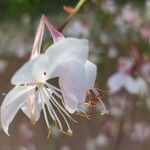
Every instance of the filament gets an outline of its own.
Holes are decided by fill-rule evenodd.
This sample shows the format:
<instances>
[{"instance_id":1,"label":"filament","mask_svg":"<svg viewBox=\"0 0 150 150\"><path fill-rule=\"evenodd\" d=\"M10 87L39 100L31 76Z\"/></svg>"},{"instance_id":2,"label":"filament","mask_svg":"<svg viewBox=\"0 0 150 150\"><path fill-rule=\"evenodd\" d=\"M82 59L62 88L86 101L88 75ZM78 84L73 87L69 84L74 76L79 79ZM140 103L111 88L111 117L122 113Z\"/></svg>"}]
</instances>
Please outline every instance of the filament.
<instances>
[{"instance_id":1,"label":"filament","mask_svg":"<svg viewBox=\"0 0 150 150\"><path fill-rule=\"evenodd\" d=\"M45 120L48 128L50 129L50 125L48 119L46 111L44 104L44 102L42 98L43 98L43 95L41 91L39 89L40 93L39 91L39 95L41 98L42 106Z\"/></svg>"}]
</instances>

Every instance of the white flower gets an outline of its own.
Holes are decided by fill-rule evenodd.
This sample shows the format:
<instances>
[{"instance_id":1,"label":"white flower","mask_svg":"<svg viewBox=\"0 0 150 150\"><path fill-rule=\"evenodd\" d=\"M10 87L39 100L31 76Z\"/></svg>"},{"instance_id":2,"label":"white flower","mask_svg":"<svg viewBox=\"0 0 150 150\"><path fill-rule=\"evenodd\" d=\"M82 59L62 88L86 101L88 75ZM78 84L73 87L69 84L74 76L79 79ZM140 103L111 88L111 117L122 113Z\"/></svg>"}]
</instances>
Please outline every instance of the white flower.
<instances>
[{"instance_id":1,"label":"white flower","mask_svg":"<svg viewBox=\"0 0 150 150\"><path fill-rule=\"evenodd\" d=\"M108 80L107 84L109 88L109 93L111 94L116 93L120 91L124 88L130 93L133 94L143 96L147 94L147 86L145 82L142 78L138 77L139 78L133 78L132 76L122 73L118 72L114 74L108 79Z\"/></svg>"},{"instance_id":2,"label":"white flower","mask_svg":"<svg viewBox=\"0 0 150 150\"><path fill-rule=\"evenodd\" d=\"M64 98L65 106L68 106L68 110L72 113L75 111L74 106L76 105L72 102L75 100L73 93L73 88L71 92L69 85L73 87L72 78L71 81L67 80L67 72L69 73L69 67L67 71L62 69L61 66L63 61L68 60L68 64L72 67L76 66L77 63L79 63L79 67L82 63L85 58L85 61L87 56L88 50L88 44L86 40L81 40L75 39L69 38L71 39L65 39L53 45L47 50L51 55L51 57L47 55L43 54L40 55L34 59L28 62L19 69L15 74L11 80L12 84L19 85L24 85L22 86L16 87L9 92L5 98L2 105L1 110L2 129L8 134L8 127L10 123L16 114L20 107L28 117L31 118L34 116L35 121L37 121L40 115L41 110L43 109L45 120L48 128L51 128L49 123L48 118L46 111L46 106L49 113L53 120L58 123L60 129L63 130L63 128L59 118L55 111L56 108L60 112L66 123L68 127L68 134L72 132L64 114L70 117L66 110L58 103L57 98L61 99L61 92ZM60 84L61 90L55 87L47 82L50 78L56 77L60 77ZM79 84L82 80L82 71L80 68L75 68L79 70L77 70L76 74L71 74L73 72L70 72L70 78L72 75L80 80L75 84ZM27 100L32 101L28 104L35 105L31 107L27 107ZM82 91L77 94L79 99L82 98ZM71 58L75 58L77 62L71 62ZM66 97L69 96L65 93L69 93L73 97ZM57 68L61 68L60 70L57 70ZM80 51L82 56L79 55ZM33 108L30 110L27 108ZM62 80L61 78L62 75Z\"/></svg>"},{"instance_id":3,"label":"white flower","mask_svg":"<svg viewBox=\"0 0 150 150\"><path fill-rule=\"evenodd\" d=\"M125 87L128 92L132 94L136 94L142 96L146 95L148 91L147 85L146 84L144 80L143 79L139 77L134 79L133 77L129 76L128 77L125 83Z\"/></svg>"},{"instance_id":4,"label":"white flower","mask_svg":"<svg viewBox=\"0 0 150 150\"><path fill-rule=\"evenodd\" d=\"M67 110L71 113L73 113L78 109L78 105L85 102L87 92L92 88L94 92L94 87L96 76L96 67L94 64L87 60L88 56L88 50L89 48L87 40L81 40L73 38L64 38L62 34L57 31L48 21L45 16L43 16L40 23L35 40L31 56L29 61L20 68L11 79L12 84L16 85L6 96L2 104L1 111L1 115L2 127L5 132L9 135L8 131L9 125L15 116L19 109L20 109L34 122L39 119L41 110L43 110L45 120L48 128L51 129L51 124L49 123L48 114L53 121L57 124L60 131L64 132L68 134L72 134L67 118L72 119ZM40 54L41 45L43 36L44 28L44 23L46 24L53 38L54 42L46 51L45 54ZM57 77L58 77L59 81L59 88L49 83L48 80ZM67 132L64 131L64 126L60 121L59 117L60 115L65 123L65 129L67 126Z\"/></svg>"},{"instance_id":5,"label":"white flower","mask_svg":"<svg viewBox=\"0 0 150 150\"><path fill-rule=\"evenodd\" d=\"M148 63L144 63L141 67L141 74L145 81L149 84L150 84L150 62L146 62Z\"/></svg>"},{"instance_id":6,"label":"white flower","mask_svg":"<svg viewBox=\"0 0 150 150\"><path fill-rule=\"evenodd\" d=\"M149 140L150 136L150 128L148 124L141 122L139 122L135 124L134 127L133 132L131 134L131 139L135 141L139 141L143 142Z\"/></svg>"},{"instance_id":7,"label":"white flower","mask_svg":"<svg viewBox=\"0 0 150 150\"><path fill-rule=\"evenodd\" d=\"M120 57L118 60L118 68L117 68L119 72L126 74L127 74L131 73L132 69L135 64L134 60L132 59L134 58L126 57Z\"/></svg>"},{"instance_id":8,"label":"white flower","mask_svg":"<svg viewBox=\"0 0 150 150\"><path fill-rule=\"evenodd\" d=\"M126 75L122 73L116 72L118 73L116 73L109 77L107 84L109 88L109 93L112 94L117 92L121 90L123 87L126 81Z\"/></svg>"},{"instance_id":9,"label":"white flower","mask_svg":"<svg viewBox=\"0 0 150 150\"><path fill-rule=\"evenodd\" d=\"M109 13L112 14L116 13L117 9L117 7L114 1L112 0L105 0L107 1L103 1L102 4L102 8L104 11Z\"/></svg>"},{"instance_id":10,"label":"white flower","mask_svg":"<svg viewBox=\"0 0 150 150\"><path fill-rule=\"evenodd\" d=\"M139 28L141 26L142 22L141 15L138 9L129 4L127 4L122 8L121 15L122 19L127 22L127 23L129 26L134 28L135 29Z\"/></svg>"},{"instance_id":11,"label":"white flower","mask_svg":"<svg viewBox=\"0 0 150 150\"><path fill-rule=\"evenodd\" d=\"M45 54L47 54L49 58L49 59L53 60L55 56L57 59L56 64L53 65L53 66L57 65L59 69L58 68L57 73L59 77L59 82L60 88L62 91L62 93L64 100L66 108L70 113L74 113L77 109L78 101L83 103L84 102L86 97L87 87L88 82L90 82L90 79L86 80L86 72L85 68L86 64L90 61L87 61L88 53L88 44L86 40L78 40L71 38L67 38L55 44L48 49ZM66 44L67 43L68 43L68 47L66 49L66 53L63 52L66 46ZM92 83L96 81L94 79L94 81ZM83 43L83 44L80 43L84 42ZM66 41L66 43L65 42L63 41ZM76 42L78 41L79 43Z\"/></svg>"}]
</instances>

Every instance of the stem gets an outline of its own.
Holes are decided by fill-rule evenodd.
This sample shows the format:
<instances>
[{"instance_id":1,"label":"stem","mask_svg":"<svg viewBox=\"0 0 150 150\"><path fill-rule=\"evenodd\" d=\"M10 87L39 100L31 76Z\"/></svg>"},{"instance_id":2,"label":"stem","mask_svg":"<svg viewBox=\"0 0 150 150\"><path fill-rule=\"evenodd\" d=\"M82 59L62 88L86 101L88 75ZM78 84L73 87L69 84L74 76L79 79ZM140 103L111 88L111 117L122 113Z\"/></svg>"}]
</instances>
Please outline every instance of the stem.
<instances>
[{"instance_id":1,"label":"stem","mask_svg":"<svg viewBox=\"0 0 150 150\"><path fill-rule=\"evenodd\" d=\"M124 96L125 100L125 104L123 110L123 114L118 123L118 130L115 141L114 145L113 150L119 150L119 146L121 145L122 139L124 135L123 131L123 127L126 117L127 103L127 97L125 92Z\"/></svg>"},{"instance_id":2,"label":"stem","mask_svg":"<svg viewBox=\"0 0 150 150\"><path fill-rule=\"evenodd\" d=\"M115 141L114 148L113 149L115 150L119 150L120 143L121 143L123 135L123 127L124 121L124 117L122 117L122 118L119 122L117 135Z\"/></svg>"},{"instance_id":3,"label":"stem","mask_svg":"<svg viewBox=\"0 0 150 150\"><path fill-rule=\"evenodd\" d=\"M79 1L75 7L73 13L69 15L67 19L65 21L60 27L58 30L58 31L62 32L62 31L70 21L74 16L77 12L78 14L78 12L85 3L87 0L79 0Z\"/></svg>"}]
</instances>

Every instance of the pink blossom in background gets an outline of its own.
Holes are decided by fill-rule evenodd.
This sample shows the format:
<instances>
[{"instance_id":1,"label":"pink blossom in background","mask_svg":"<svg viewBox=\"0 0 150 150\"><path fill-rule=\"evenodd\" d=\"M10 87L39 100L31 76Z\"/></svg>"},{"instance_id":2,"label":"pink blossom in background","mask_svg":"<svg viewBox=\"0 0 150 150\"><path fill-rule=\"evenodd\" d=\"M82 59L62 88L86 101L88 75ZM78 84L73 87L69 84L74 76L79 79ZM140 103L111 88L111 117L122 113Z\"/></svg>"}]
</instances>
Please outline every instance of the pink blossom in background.
<instances>
[{"instance_id":1,"label":"pink blossom in background","mask_svg":"<svg viewBox=\"0 0 150 150\"><path fill-rule=\"evenodd\" d=\"M123 88L127 90L126 91L132 94L143 96L148 92L147 89L147 85L145 81L140 77L139 76L135 77L133 76L135 72L134 67L136 62L134 61L136 60L130 57L120 57L118 60L118 71L109 77L108 80L107 84L109 89L109 93L111 94L116 93L122 90Z\"/></svg>"},{"instance_id":2,"label":"pink blossom in background","mask_svg":"<svg viewBox=\"0 0 150 150\"><path fill-rule=\"evenodd\" d=\"M119 57L118 62L118 71L122 73L129 74L130 74L135 63L133 58L129 57Z\"/></svg>"},{"instance_id":3,"label":"pink blossom in background","mask_svg":"<svg viewBox=\"0 0 150 150\"><path fill-rule=\"evenodd\" d=\"M136 141L140 141L143 142L149 139L150 137L150 126L147 124L143 122L138 122L140 123L136 123L134 126L134 129L131 135L131 139Z\"/></svg>"},{"instance_id":4,"label":"pink blossom in background","mask_svg":"<svg viewBox=\"0 0 150 150\"><path fill-rule=\"evenodd\" d=\"M29 142L30 143L34 138L34 132L31 127L29 123L24 121L20 123L22 124L19 125L18 132L18 139L22 142Z\"/></svg>"},{"instance_id":5,"label":"pink blossom in background","mask_svg":"<svg viewBox=\"0 0 150 150\"><path fill-rule=\"evenodd\" d=\"M140 33L142 38L146 40L150 41L150 26L146 25L148 26L142 26L140 29Z\"/></svg>"},{"instance_id":6,"label":"pink blossom in background","mask_svg":"<svg viewBox=\"0 0 150 150\"><path fill-rule=\"evenodd\" d=\"M127 22L129 26L135 28L133 29L137 29L141 26L142 22L142 19L140 13L138 9L133 7L132 5L128 4L127 4L122 8L121 15L121 16L125 22Z\"/></svg>"},{"instance_id":7,"label":"pink blossom in background","mask_svg":"<svg viewBox=\"0 0 150 150\"><path fill-rule=\"evenodd\" d=\"M142 96L147 95L148 90L147 89L147 85L145 81L140 77L136 77L136 78L130 75L125 74L123 73L117 72L115 73L108 78L108 82L107 83L109 91L109 94L114 94L121 91L123 89L124 89L129 93L135 95L137 95Z\"/></svg>"},{"instance_id":8,"label":"pink blossom in background","mask_svg":"<svg viewBox=\"0 0 150 150\"><path fill-rule=\"evenodd\" d=\"M114 0L104 0L102 3L102 8L105 12L112 13L113 14L117 12L117 7Z\"/></svg>"},{"instance_id":9,"label":"pink blossom in background","mask_svg":"<svg viewBox=\"0 0 150 150\"><path fill-rule=\"evenodd\" d=\"M141 67L141 74L148 84L150 84L150 62L149 61L144 63L143 63Z\"/></svg>"},{"instance_id":10,"label":"pink blossom in background","mask_svg":"<svg viewBox=\"0 0 150 150\"><path fill-rule=\"evenodd\" d=\"M71 150L69 146L68 145L64 145L59 149L62 150Z\"/></svg>"}]
</instances>

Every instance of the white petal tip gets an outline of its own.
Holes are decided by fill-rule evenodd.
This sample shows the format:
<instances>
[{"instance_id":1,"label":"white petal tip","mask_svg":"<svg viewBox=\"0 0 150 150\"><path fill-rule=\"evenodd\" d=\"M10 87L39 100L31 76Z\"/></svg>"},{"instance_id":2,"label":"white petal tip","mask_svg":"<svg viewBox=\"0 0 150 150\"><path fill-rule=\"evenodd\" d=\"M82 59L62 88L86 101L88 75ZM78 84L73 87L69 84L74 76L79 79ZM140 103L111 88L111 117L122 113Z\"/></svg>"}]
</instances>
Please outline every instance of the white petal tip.
<instances>
[{"instance_id":1,"label":"white petal tip","mask_svg":"<svg viewBox=\"0 0 150 150\"><path fill-rule=\"evenodd\" d=\"M69 107L67 105L65 106L67 111L71 114L73 114L76 110L77 109L73 109Z\"/></svg>"},{"instance_id":2,"label":"white petal tip","mask_svg":"<svg viewBox=\"0 0 150 150\"><path fill-rule=\"evenodd\" d=\"M75 110L69 109L67 109L70 114L72 114L76 111Z\"/></svg>"},{"instance_id":3,"label":"white petal tip","mask_svg":"<svg viewBox=\"0 0 150 150\"><path fill-rule=\"evenodd\" d=\"M7 136L11 136L10 135L8 131L8 129L3 129L3 130Z\"/></svg>"}]
</instances>

